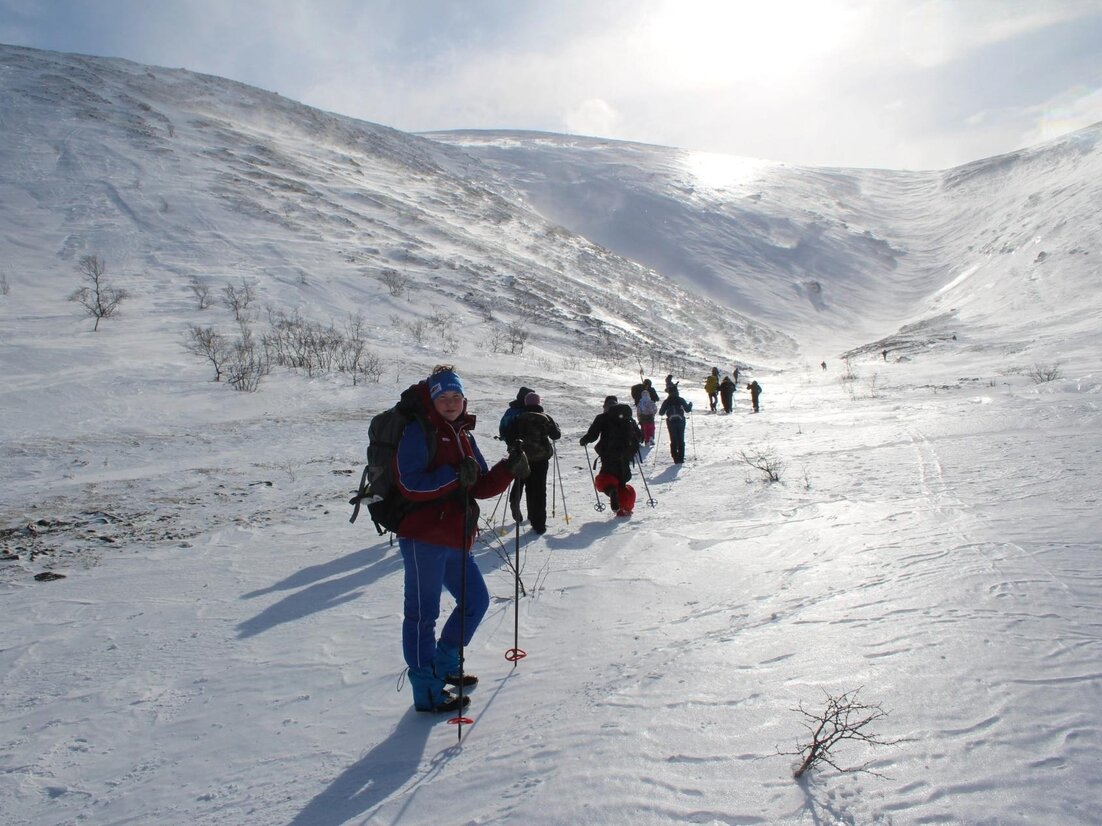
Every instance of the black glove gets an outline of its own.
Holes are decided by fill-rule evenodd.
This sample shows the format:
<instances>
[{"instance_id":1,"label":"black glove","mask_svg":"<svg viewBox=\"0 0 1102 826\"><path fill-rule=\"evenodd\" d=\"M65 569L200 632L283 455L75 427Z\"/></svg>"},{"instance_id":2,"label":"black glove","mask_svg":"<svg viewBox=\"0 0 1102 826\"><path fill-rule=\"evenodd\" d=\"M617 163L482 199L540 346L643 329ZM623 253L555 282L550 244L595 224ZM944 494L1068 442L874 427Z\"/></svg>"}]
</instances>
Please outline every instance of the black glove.
<instances>
[{"instance_id":1,"label":"black glove","mask_svg":"<svg viewBox=\"0 0 1102 826\"><path fill-rule=\"evenodd\" d=\"M527 457L522 450L518 449L510 453L505 465L515 480L523 481L528 478L531 472Z\"/></svg>"},{"instance_id":2,"label":"black glove","mask_svg":"<svg viewBox=\"0 0 1102 826\"><path fill-rule=\"evenodd\" d=\"M582 437L579 442L580 446L581 446L585 447L588 443L587 439L584 437Z\"/></svg>"},{"instance_id":3,"label":"black glove","mask_svg":"<svg viewBox=\"0 0 1102 826\"><path fill-rule=\"evenodd\" d=\"M472 457L464 457L460 462L458 468L458 481L461 488L469 488L477 482L480 474L480 468L477 460Z\"/></svg>"}]
</instances>

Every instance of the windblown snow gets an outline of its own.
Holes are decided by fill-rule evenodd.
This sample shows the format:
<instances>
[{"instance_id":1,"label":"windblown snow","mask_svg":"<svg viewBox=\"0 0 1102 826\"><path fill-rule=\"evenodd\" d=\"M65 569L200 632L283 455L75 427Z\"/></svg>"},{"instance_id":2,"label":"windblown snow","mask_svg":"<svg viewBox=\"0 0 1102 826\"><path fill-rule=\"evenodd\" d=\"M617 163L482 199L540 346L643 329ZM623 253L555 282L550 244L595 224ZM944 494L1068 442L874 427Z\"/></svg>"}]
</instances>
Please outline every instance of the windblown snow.
<instances>
[{"instance_id":1,"label":"windblown snow","mask_svg":"<svg viewBox=\"0 0 1102 826\"><path fill-rule=\"evenodd\" d=\"M574 136L518 132L409 134L327 113L219 78L119 61L0 46L0 579L6 628L0 648L0 821L16 824L548 824L1097 823L1102 790L1097 755L1102 748L1102 417L1100 413L1102 124L1037 147L939 172L815 169ZM348 500L362 467L368 420L441 361L463 373L482 451L497 460L496 420L522 384L536 389L561 428L548 534L517 533L502 501L485 501L477 557L492 591L491 611L465 655L481 679L463 729L415 712L401 677L402 559L364 518L350 526ZM579 438L609 393L625 397L642 372L658 384L672 372L693 404L686 465L672 465L664 431L634 472L640 502L630 520L600 510ZM183 344L194 327L261 340L292 320L346 332L357 318L378 374L276 366L253 392L236 392ZM846 740L799 782L791 777L812 716L847 691L884 713L870 729L880 743ZM82 256L98 256L127 299L98 328L73 300ZM711 366L731 369L765 388L757 416L741 386L732 415L709 414L701 382ZM253 300L236 321L225 289L248 286ZM514 666L503 653L517 644L529 654Z\"/></svg>"}]
</instances>

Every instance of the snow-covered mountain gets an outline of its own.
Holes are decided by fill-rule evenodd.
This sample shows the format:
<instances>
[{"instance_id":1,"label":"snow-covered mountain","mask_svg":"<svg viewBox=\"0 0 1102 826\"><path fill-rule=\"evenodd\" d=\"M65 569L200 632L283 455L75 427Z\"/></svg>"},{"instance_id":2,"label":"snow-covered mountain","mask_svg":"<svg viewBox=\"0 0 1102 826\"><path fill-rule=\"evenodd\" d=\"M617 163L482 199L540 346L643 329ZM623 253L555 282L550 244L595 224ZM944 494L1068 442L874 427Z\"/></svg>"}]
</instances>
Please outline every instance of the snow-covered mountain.
<instances>
[{"instance_id":1,"label":"snow-covered mountain","mask_svg":"<svg viewBox=\"0 0 1102 826\"><path fill-rule=\"evenodd\" d=\"M1100 292L1082 295L1082 262L1102 241L1096 206L1102 199L1102 152L1098 147L1102 124L1047 144L945 172L916 173L878 170L814 169L684 150L577 137L516 132L449 132L430 135L485 160L520 189L543 215L619 254L653 268L692 290L798 338L807 352L848 348L889 334L899 326L951 321L974 342L985 342L984 329L1013 330L1023 347L1040 340L1067 345L1063 321L1087 331L1102 321ZM1062 322L1047 331L1047 318ZM1097 260L1087 267L1100 274Z\"/></svg>"},{"instance_id":2,"label":"snow-covered mountain","mask_svg":"<svg viewBox=\"0 0 1102 826\"><path fill-rule=\"evenodd\" d=\"M213 77L107 60L3 47L0 86L5 102L0 128L0 231L14 246L6 263L14 277L24 272L46 307L65 297L80 255L100 255L150 313L187 301L190 278L204 278L216 286L248 279L262 301L323 319L360 310L380 343L394 343L393 316L427 318L443 298L458 298L453 323L472 346L495 324L523 323L537 342L568 342L582 354L607 351L678 353L702 365L751 346L789 352L791 341L756 325L731 326L729 313L664 277L557 227L527 208L511 187L468 156L437 142L311 109L273 94ZM394 268L413 281L412 300L394 302L378 276Z\"/></svg>"},{"instance_id":3,"label":"snow-covered mountain","mask_svg":"<svg viewBox=\"0 0 1102 826\"><path fill-rule=\"evenodd\" d=\"M1102 465L1097 127L1036 147L939 173L812 169L569 136L462 132L416 136L326 113L227 80L119 61L0 46L0 653L0 822L47 826L133 824L285 825L495 823L569 824L1096 823L1099 803ZM459 365L487 458L501 457L494 424L521 384L536 388L561 427L548 533L519 532L500 501L485 501L476 558L492 592L491 609L466 655L481 680L463 731L413 711L401 676L402 558L364 519L349 526L347 499L362 466L368 420L441 360ZM381 372L361 382L335 370L273 369L254 392L234 392L182 344L195 326L242 335L220 291L246 282L258 294L245 325L259 338L290 316L340 328L358 312ZM673 372L694 404L686 464L671 464L664 430L635 468L639 505L629 521L601 512L580 437L608 393L625 395L641 370L657 380ZM791 773L808 718L832 696L855 691L880 717L873 742L843 740L830 755L843 774L823 764L797 783ZM710 415L700 385L705 364L731 370L735 360L765 387L762 414L752 415L741 389L732 415ZM118 315L94 325L71 300L81 255L102 256L108 282L129 291ZM500 347L502 329L529 334L519 351ZM529 656L514 666L502 657L518 636ZM200 310L193 284L210 286L214 303ZM410 281L394 295L382 280L393 274Z\"/></svg>"}]
</instances>

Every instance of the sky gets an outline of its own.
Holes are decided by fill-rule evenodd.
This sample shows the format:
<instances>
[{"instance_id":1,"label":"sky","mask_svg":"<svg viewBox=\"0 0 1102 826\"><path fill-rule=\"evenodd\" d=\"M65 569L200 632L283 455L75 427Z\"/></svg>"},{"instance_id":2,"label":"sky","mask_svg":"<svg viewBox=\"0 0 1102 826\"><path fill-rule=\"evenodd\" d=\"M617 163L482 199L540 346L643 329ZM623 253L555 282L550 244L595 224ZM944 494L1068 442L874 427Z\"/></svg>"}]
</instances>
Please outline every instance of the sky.
<instances>
[{"instance_id":1,"label":"sky","mask_svg":"<svg viewBox=\"0 0 1102 826\"><path fill-rule=\"evenodd\" d=\"M0 0L0 43L113 57L213 74L254 85L321 108L408 131L509 128L589 135L816 166L942 169L1027 146L1102 121L1102 2L1098 0L798 0L562 0L520 3L508 0L161 0Z\"/></svg>"}]
</instances>

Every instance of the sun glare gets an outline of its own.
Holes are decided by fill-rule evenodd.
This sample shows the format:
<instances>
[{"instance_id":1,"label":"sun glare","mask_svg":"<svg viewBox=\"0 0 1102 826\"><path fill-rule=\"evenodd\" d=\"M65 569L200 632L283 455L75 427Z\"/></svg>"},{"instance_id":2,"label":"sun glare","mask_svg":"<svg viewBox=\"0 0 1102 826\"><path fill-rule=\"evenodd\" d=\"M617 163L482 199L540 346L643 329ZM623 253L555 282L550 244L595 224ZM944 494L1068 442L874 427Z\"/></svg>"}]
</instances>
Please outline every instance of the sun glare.
<instances>
[{"instance_id":1,"label":"sun glare","mask_svg":"<svg viewBox=\"0 0 1102 826\"><path fill-rule=\"evenodd\" d=\"M768 170L777 165L772 162L723 154L704 152L691 152L686 158L684 164L686 169L692 176L696 184L707 189L735 189L758 182Z\"/></svg>"},{"instance_id":2,"label":"sun glare","mask_svg":"<svg viewBox=\"0 0 1102 826\"><path fill-rule=\"evenodd\" d=\"M743 78L759 76L782 77L798 74L843 46L852 30L854 10L851 3L837 0L780 0L757 2L724 2L720 0L674 0L663 5L649 20L649 37L652 45L672 79L695 85L725 84Z\"/></svg>"}]
</instances>

